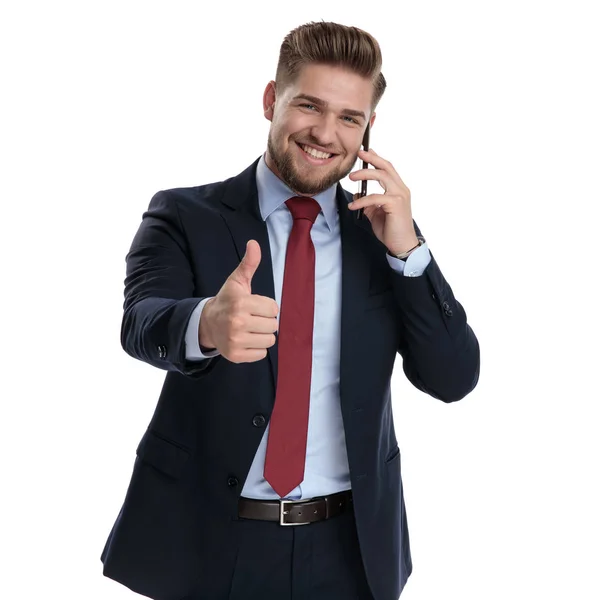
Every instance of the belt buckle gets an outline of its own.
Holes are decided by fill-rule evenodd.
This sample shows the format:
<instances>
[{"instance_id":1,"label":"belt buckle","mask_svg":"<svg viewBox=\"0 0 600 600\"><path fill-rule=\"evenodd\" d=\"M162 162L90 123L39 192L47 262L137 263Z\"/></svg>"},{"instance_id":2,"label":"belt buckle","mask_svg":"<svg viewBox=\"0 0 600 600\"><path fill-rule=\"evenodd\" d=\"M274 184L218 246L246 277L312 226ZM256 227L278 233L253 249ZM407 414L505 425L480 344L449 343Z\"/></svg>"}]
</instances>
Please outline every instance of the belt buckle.
<instances>
[{"instance_id":1,"label":"belt buckle","mask_svg":"<svg viewBox=\"0 0 600 600\"><path fill-rule=\"evenodd\" d=\"M289 500L285 500L281 499L280 502L280 515L279 524L282 526L290 526L310 524L310 522L288 523L284 522L284 514L289 514L289 511L285 513L285 505L297 503L298 501Z\"/></svg>"}]
</instances>

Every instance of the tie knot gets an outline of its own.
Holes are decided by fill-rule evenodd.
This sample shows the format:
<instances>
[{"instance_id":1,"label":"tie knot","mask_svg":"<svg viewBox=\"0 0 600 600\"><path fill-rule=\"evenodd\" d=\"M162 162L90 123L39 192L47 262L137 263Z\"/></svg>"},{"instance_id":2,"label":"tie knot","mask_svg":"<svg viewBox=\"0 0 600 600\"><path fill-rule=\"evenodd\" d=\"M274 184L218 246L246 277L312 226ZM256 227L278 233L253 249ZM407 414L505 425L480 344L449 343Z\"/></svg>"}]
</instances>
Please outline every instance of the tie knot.
<instances>
[{"instance_id":1,"label":"tie knot","mask_svg":"<svg viewBox=\"0 0 600 600\"><path fill-rule=\"evenodd\" d=\"M301 219L308 219L313 225L320 211L320 206L317 201L310 197L292 197L285 202L292 215L294 220Z\"/></svg>"}]
</instances>

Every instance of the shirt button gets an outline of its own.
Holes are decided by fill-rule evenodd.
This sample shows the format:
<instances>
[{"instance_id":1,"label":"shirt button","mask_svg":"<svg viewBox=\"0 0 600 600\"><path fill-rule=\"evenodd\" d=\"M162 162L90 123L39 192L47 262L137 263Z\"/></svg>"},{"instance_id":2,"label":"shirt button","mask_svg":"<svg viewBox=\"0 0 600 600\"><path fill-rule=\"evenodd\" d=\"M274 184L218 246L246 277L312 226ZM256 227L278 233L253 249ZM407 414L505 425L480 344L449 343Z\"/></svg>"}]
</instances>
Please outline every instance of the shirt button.
<instances>
[{"instance_id":1,"label":"shirt button","mask_svg":"<svg viewBox=\"0 0 600 600\"><path fill-rule=\"evenodd\" d=\"M229 477L227 482L229 487L234 487L238 485L238 479L235 477Z\"/></svg>"}]
</instances>

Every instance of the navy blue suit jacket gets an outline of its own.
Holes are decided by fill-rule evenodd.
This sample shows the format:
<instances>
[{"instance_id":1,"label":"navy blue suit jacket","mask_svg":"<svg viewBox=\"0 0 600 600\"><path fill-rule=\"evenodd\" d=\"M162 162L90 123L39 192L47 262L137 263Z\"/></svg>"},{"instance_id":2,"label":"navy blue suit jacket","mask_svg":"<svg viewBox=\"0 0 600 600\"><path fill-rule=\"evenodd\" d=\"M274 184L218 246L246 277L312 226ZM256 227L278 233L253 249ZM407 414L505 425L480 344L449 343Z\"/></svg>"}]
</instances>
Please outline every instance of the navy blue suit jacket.
<instances>
[{"instance_id":1,"label":"navy blue suit jacket","mask_svg":"<svg viewBox=\"0 0 600 600\"><path fill-rule=\"evenodd\" d=\"M131 356L168 372L153 417L139 444L127 495L101 555L105 575L144 595L159 600L181 600L193 590L204 590L207 597L219 597L218 583L232 574L235 555L232 527L237 517L239 495L273 408L277 375L277 344L268 349L268 357L258 362L235 364L220 356L196 363L185 359L185 335L189 317L201 298L216 295L230 273L240 264L248 239L258 240L263 256L252 283L252 293L275 298L267 228L259 213L256 180L257 160L240 174L222 182L158 192L152 199L126 257L125 299L121 335L122 348ZM366 215L361 221L346 207L352 196L338 184L336 198L339 212L342 247L342 280L340 394L358 533L366 574L376 600L397 600L412 570L412 565L402 485L400 454L394 429L389 383L397 354L401 355L403 371L415 387L445 403L460 400L474 388L479 376L479 345L464 312L433 258L421 277L406 277L391 270L386 258L386 249L373 234Z\"/></svg>"}]
</instances>

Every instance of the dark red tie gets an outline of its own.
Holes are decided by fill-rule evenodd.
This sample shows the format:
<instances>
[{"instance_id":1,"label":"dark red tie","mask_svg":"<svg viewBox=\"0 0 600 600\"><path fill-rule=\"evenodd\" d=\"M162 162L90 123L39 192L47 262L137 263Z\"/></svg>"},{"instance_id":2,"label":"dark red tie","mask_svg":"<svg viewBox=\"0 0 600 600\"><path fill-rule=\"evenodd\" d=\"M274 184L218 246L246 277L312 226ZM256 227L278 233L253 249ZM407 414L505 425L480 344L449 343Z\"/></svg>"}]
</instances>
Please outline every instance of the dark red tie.
<instances>
[{"instance_id":1,"label":"dark red tie","mask_svg":"<svg viewBox=\"0 0 600 600\"><path fill-rule=\"evenodd\" d=\"M310 233L313 225L320 211L319 203L309 197L293 197L285 202L294 219L287 247L279 320L278 343L278 372L275 403L270 422L264 472L264 477L280 497L284 497L303 481L306 455L312 361L312 349L314 314L315 274L315 252Z\"/></svg>"}]
</instances>

